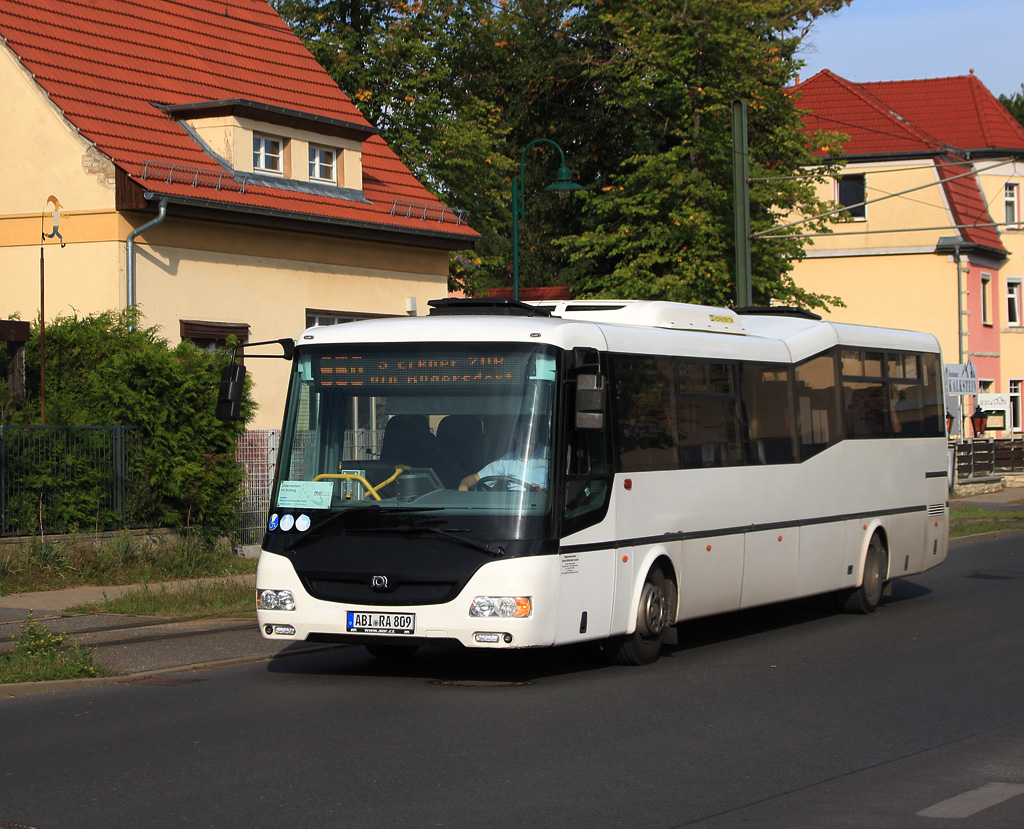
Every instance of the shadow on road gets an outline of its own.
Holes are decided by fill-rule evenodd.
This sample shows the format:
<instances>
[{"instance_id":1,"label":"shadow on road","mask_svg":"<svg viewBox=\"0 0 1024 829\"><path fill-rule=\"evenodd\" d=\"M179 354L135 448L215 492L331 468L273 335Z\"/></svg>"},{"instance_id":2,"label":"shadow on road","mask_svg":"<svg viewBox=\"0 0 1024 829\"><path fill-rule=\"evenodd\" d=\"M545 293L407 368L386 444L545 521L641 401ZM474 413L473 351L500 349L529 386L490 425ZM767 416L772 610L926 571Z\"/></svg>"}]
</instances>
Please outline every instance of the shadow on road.
<instances>
[{"instance_id":1,"label":"shadow on road","mask_svg":"<svg viewBox=\"0 0 1024 829\"><path fill-rule=\"evenodd\" d=\"M501 686L528 685L544 679L601 670L630 670L609 665L597 642L554 648L498 651L467 649L459 647L423 646L411 654L384 659L373 656L361 645L340 645L315 652L291 654L288 648L266 665L268 673L289 675L385 677L416 679L439 685L460 686ZM683 622L677 626L679 644L663 647L662 658L777 629L818 622L840 616L833 597L812 597ZM883 602L891 605L930 594L930 589L899 579L893 582L891 595Z\"/></svg>"}]
</instances>

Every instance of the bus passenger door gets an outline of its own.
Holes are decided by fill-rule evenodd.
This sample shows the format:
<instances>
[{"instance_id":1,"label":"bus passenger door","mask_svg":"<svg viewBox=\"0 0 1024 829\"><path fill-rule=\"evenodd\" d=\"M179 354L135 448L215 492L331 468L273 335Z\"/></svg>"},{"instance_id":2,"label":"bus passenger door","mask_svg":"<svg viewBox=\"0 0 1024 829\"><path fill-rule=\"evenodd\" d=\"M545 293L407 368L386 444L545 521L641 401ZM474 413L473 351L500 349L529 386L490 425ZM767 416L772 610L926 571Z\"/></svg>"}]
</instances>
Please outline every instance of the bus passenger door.
<instances>
[{"instance_id":1,"label":"bus passenger door","mask_svg":"<svg viewBox=\"0 0 1024 829\"><path fill-rule=\"evenodd\" d=\"M558 619L555 638L557 644L609 636L614 593L616 524L613 509L609 508L612 497L612 472L604 375L600 371L600 356L593 349L579 349L574 353L575 397L565 408L572 413L568 426L564 494L560 531Z\"/></svg>"}]
</instances>

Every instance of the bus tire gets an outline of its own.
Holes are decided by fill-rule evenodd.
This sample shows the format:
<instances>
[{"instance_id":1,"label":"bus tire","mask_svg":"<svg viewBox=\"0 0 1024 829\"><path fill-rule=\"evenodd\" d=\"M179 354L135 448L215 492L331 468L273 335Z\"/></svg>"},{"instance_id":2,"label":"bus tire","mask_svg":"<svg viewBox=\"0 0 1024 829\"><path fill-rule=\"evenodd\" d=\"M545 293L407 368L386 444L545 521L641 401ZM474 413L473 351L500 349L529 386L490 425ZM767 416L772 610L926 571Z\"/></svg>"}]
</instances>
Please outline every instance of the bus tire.
<instances>
[{"instance_id":1,"label":"bus tire","mask_svg":"<svg viewBox=\"0 0 1024 829\"><path fill-rule=\"evenodd\" d=\"M636 666L654 663L659 657L665 635L672 622L672 613L669 597L672 592L672 587L659 567L654 567L648 574L642 589L638 608L636 629L633 633L610 637L605 644L605 652L610 662L621 665Z\"/></svg>"},{"instance_id":2,"label":"bus tire","mask_svg":"<svg viewBox=\"0 0 1024 829\"><path fill-rule=\"evenodd\" d=\"M415 645L366 644L364 647L374 658L386 661L402 661L410 659L419 648Z\"/></svg>"},{"instance_id":3,"label":"bus tire","mask_svg":"<svg viewBox=\"0 0 1024 829\"><path fill-rule=\"evenodd\" d=\"M874 611L880 603L888 571L888 553L884 542L877 532L872 537L867 550L861 584L858 588L840 592L840 606L845 613L868 614Z\"/></svg>"}]
</instances>

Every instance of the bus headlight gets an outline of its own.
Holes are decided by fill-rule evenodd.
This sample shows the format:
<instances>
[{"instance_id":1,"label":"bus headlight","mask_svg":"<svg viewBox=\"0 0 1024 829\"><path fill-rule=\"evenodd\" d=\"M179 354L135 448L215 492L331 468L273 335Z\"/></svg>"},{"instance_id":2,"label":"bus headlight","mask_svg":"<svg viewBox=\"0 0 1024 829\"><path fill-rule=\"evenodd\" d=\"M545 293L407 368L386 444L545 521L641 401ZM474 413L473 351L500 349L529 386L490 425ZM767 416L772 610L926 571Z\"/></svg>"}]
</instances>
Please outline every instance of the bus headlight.
<instances>
[{"instance_id":1,"label":"bus headlight","mask_svg":"<svg viewBox=\"0 0 1024 829\"><path fill-rule=\"evenodd\" d=\"M256 591L257 609L268 610L275 610L294 611L296 606L293 594L290 590L261 589Z\"/></svg>"},{"instance_id":2,"label":"bus headlight","mask_svg":"<svg viewBox=\"0 0 1024 829\"><path fill-rule=\"evenodd\" d=\"M532 597L508 596L479 596L473 599L469 612L471 617L485 618L489 617L510 618L525 618L532 615Z\"/></svg>"}]
</instances>

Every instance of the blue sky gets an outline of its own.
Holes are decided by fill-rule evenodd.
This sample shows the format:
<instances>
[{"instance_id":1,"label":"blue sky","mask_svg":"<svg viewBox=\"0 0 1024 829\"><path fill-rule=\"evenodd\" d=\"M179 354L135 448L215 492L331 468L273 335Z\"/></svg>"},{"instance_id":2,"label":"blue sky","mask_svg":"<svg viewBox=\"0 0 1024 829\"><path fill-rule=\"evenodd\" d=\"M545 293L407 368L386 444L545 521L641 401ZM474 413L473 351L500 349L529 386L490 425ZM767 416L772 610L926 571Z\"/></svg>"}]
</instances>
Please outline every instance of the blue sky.
<instances>
[{"instance_id":1,"label":"blue sky","mask_svg":"<svg viewBox=\"0 0 1024 829\"><path fill-rule=\"evenodd\" d=\"M976 75L994 95L1011 95L1020 91L1024 78L1024 0L853 0L852 4L836 14L823 17L813 25L798 55L807 64L800 72L801 81L826 68L847 79L856 82L917 79L966 75L973 68Z\"/></svg>"}]
</instances>

